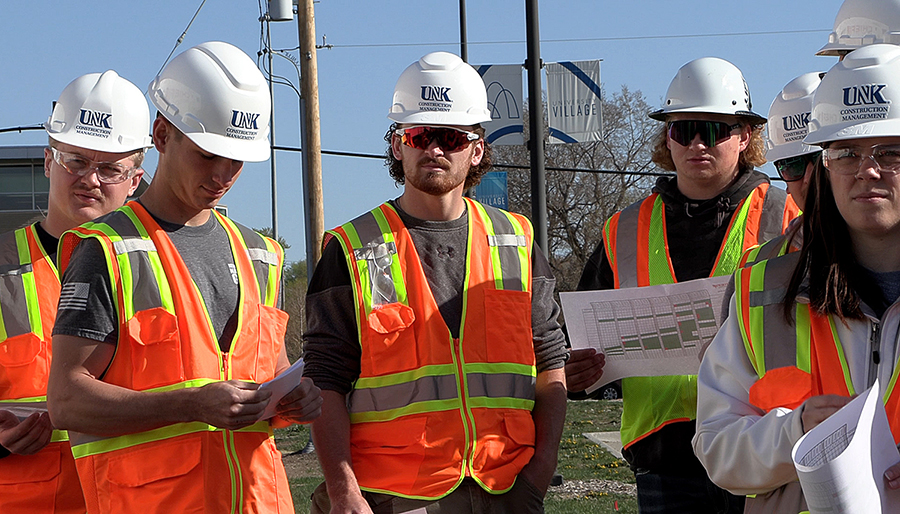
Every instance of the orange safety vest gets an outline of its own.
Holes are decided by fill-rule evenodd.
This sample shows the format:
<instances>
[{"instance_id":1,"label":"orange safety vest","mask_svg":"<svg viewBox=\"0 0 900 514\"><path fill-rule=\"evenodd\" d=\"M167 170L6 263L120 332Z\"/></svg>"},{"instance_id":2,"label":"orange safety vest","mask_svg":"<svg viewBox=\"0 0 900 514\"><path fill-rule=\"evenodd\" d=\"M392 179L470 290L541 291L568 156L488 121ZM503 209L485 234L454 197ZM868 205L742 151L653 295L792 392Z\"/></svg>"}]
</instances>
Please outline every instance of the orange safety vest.
<instances>
[{"instance_id":1,"label":"orange safety vest","mask_svg":"<svg viewBox=\"0 0 900 514\"><path fill-rule=\"evenodd\" d=\"M735 276L735 290L736 312L740 313L739 324L746 351L759 379L750 389L749 401L766 412L779 407L794 409L811 396L834 394L848 397L856 395L833 316L819 314L806 303L797 302L794 325L788 325L784 320L782 304L785 288L798 261L798 253L792 253L783 257L763 262L740 270ZM883 397L895 442L900 444L900 388L895 388L893 379L886 387ZM772 344L767 348L766 340Z\"/></svg>"},{"instance_id":2,"label":"orange safety vest","mask_svg":"<svg viewBox=\"0 0 900 514\"><path fill-rule=\"evenodd\" d=\"M392 206L385 204L330 232L342 245L352 277L362 355L361 374L347 400L351 424L350 444L354 472L362 489L412 498L435 499L450 493L469 475L489 492L500 493L509 490L534 453L535 429L531 413L534 403L536 373L531 318L531 275L532 228L528 219L466 199L469 229L462 320L458 339L453 339L435 301L410 234Z\"/></svg>"},{"instance_id":3,"label":"orange safety vest","mask_svg":"<svg viewBox=\"0 0 900 514\"><path fill-rule=\"evenodd\" d=\"M22 418L35 411L46 411L46 393L51 357L50 339L60 293L60 281L54 264L41 244L35 227L34 225L0 235L0 410L9 409ZM5 514L28 513L85 513L85 504L66 432L54 430L49 444L33 455L10 455L0 460L0 512Z\"/></svg>"},{"instance_id":4,"label":"orange safety vest","mask_svg":"<svg viewBox=\"0 0 900 514\"><path fill-rule=\"evenodd\" d=\"M655 193L615 214L608 220L603 233L605 249L612 269L616 288L639 287L677 282L668 249L664 205L660 196ZM623 379L623 409L621 429L621 438L625 448L657 431L668 424L695 419L697 398L696 375L685 376L631 377ZM785 191L764 183L755 188L739 205L731 219L728 232L721 245L711 276L719 276L732 273L737 269L741 256L747 249L782 233L791 219L798 214L798 209Z\"/></svg>"},{"instance_id":5,"label":"orange safety vest","mask_svg":"<svg viewBox=\"0 0 900 514\"><path fill-rule=\"evenodd\" d=\"M791 252L784 256L764 261L738 271L735 275L735 300L740 331L748 357L759 378L749 389L749 402L765 412L778 408L795 409L812 396L832 394L848 397L856 395L833 316L819 314L806 303L796 302L793 325L784 321L783 306L785 290L799 259L799 253ZM786 498L802 513L809 512L797 481L771 492L746 499L748 512L753 505L755 512L769 511ZM895 443L900 444L900 388L895 387L897 372L888 385L883 398Z\"/></svg>"},{"instance_id":6,"label":"orange safety vest","mask_svg":"<svg viewBox=\"0 0 900 514\"><path fill-rule=\"evenodd\" d=\"M213 212L217 220L227 231L239 282L238 325L228 353L221 352L203 301L185 264L169 238L139 202L131 202L119 210L64 234L60 246L60 269L65 270L75 246L84 238L94 238L102 244L114 284L114 301L119 324L117 352L101 380L128 389L151 392L200 387L213 382L233 379L261 383L273 378L286 327L287 314L275 307L283 258L281 246ZM294 513L281 455L275 446L268 419L237 431L225 430L198 422L182 423L116 437L104 437L71 433L73 451L90 513L158 512L167 514L186 512L209 513L267 512Z\"/></svg>"}]
</instances>

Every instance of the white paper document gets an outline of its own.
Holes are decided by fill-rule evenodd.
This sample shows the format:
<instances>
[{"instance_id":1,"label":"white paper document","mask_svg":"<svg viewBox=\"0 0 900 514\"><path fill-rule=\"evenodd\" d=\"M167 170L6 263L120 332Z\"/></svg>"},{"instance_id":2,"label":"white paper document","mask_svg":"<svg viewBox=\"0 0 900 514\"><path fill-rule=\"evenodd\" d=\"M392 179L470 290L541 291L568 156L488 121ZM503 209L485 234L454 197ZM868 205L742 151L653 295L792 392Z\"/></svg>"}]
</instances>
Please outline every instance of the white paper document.
<instances>
[{"instance_id":1,"label":"white paper document","mask_svg":"<svg viewBox=\"0 0 900 514\"><path fill-rule=\"evenodd\" d=\"M34 403L29 403L28 406L19 405L14 402L4 402L0 404L0 410L6 410L15 415L20 422L24 420L34 413L43 413L47 412L46 402Z\"/></svg>"},{"instance_id":2,"label":"white paper document","mask_svg":"<svg viewBox=\"0 0 900 514\"><path fill-rule=\"evenodd\" d=\"M792 456L803 492L811 513L846 514L900 513L900 491L887 489L883 475L886 469L900 461L900 452L895 445L880 392L877 379L874 385L807 433L794 445Z\"/></svg>"},{"instance_id":3,"label":"white paper document","mask_svg":"<svg viewBox=\"0 0 900 514\"><path fill-rule=\"evenodd\" d=\"M594 348L607 356L602 378L587 390L588 394L610 382L624 377L643 376L688 375L698 374L700 360L700 352L715 335L722 322L724 302L730 276L721 276L664 285L596 291L570 292L560 293L569 339L573 348Z\"/></svg>"},{"instance_id":4,"label":"white paper document","mask_svg":"<svg viewBox=\"0 0 900 514\"><path fill-rule=\"evenodd\" d=\"M284 396L292 391L299 384L303 376L304 362L302 358L300 358L286 370L273 379L260 385L260 389L271 389L272 395L261 419L268 419L275 416L278 403Z\"/></svg>"}]
</instances>

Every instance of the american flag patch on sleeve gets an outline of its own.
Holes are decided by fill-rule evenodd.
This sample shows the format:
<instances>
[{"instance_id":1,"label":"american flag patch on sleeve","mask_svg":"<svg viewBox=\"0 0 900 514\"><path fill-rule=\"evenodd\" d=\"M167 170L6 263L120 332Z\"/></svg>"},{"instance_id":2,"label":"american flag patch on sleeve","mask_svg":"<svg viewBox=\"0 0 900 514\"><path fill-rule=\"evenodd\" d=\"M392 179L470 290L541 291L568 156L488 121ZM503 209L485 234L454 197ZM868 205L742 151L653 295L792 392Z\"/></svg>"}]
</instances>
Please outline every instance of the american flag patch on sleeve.
<instances>
[{"instance_id":1,"label":"american flag patch on sleeve","mask_svg":"<svg viewBox=\"0 0 900 514\"><path fill-rule=\"evenodd\" d=\"M87 299L91 286L87 283L80 283L75 282L65 284L61 290L58 310L66 310L85 311L87 307Z\"/></svg>"}]
</instances>

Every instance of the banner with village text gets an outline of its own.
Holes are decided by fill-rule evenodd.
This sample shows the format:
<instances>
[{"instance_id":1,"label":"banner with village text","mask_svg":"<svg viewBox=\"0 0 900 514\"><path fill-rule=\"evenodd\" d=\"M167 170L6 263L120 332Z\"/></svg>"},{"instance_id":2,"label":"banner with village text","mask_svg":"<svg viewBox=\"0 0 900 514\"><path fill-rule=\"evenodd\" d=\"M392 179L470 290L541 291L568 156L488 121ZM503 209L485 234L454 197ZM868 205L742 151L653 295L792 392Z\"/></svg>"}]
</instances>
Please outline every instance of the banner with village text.
<instances>
[{"instance_id":1,"label":"banner with village text","mask_svg":"<svg viewBox=\"0 0 900 514\"><path fill-rule=\"evenodd\" d=\"M600 59L590 61L571 61L546 64L548 125L551 143L569 143L598 141L602 139L602 115L601 102Z\"/></svg>"}]
</instances>

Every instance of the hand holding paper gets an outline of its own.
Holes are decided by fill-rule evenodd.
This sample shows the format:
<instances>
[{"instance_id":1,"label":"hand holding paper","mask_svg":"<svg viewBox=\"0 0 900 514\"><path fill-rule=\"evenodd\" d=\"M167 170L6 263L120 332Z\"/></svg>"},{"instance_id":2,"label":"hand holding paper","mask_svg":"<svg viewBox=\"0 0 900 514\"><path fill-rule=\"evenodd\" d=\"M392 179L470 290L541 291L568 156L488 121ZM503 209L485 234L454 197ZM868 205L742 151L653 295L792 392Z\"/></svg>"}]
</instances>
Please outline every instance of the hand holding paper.
<instances>
[{"instance_id":1,"label":"hand holding paper","mask_svg":"<svg viewBox=\"0 0 900 514\"><path fill-rule=\"evenodd\" d=\"M872 387L809 431L794 446L792 455L804 495L811 513L849 513L900 512L900 490L886 488L884 472L900 460L900 453L895 445L880 392L878 380Z\"/></svg>"},{"instance_id":2,"label":"hand holding paper","mask_svg":"<svg viewBox=\"0 0 900 514\"><path fill-rule=\"evenodd\" d=\"M302 377L304 365L302 358L274 379L261 385L259 389L267 389L272 391L272 395L261 419L268 419L276 415L290 422L301 423L313 420L321 413L322 398L320 389L315 385L311 379Z\"/></svg>"}]
</instances>

